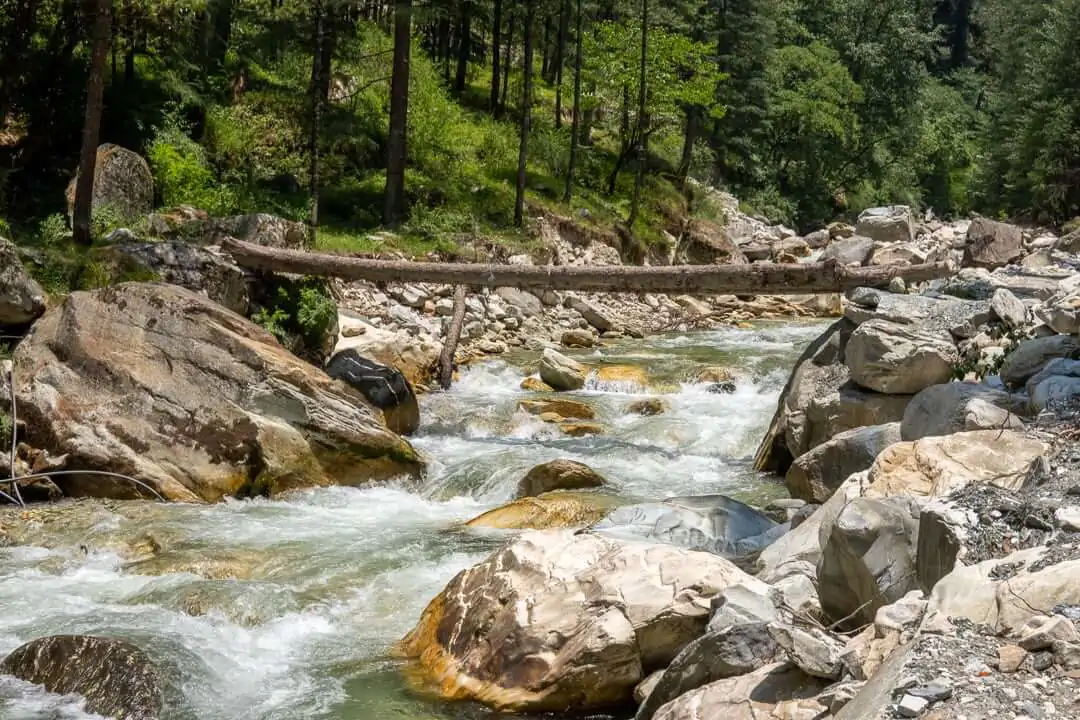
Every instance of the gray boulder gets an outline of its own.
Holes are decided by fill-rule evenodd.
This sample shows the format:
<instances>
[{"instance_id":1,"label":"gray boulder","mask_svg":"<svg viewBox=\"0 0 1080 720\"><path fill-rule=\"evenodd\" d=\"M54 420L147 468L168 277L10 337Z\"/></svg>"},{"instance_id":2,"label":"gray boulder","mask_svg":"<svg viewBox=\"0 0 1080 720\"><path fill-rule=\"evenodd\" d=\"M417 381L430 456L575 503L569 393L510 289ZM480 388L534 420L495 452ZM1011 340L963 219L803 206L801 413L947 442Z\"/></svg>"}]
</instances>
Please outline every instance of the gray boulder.
<instances>
[{"instance_id":1,"label":"gray boulder","mask_svg":"<svg viewBox=\"0 0 1080 720\"><path fill-rule=\"evenodd\" d=\"M824 503L843 482L853 474L870 468L876 458L885 448L901 439L900 423L894 423L864 427L842 432L796 459L786 474L785 483L792 496L810 503Z\"/></svg>"},{"instance_id":2,"label":"gray boulder","mask_svg":"<svg viewBox=\"0 0 1080 720\"><path fill-rule=\"evenodd\" d=\"M874 249L874 242L870 237L855 236L844 239L836 240L823 251L820 257L821 261L834 260L845 266L861 266L867 264Z\"/></svg>"},{"instance_id":3,"label":"gray boulder","mask_svg":"<svg viewBox=\"0 0 1080 720\"><path fill-rule=\"evenodd\" d=\"M1023 422L1011 412L1014 402L1011 394L979 383L965 382L952 382L930 386L914 396L906 409L900 428L901 438L907 442L930 436L939 436L972 430L1009 428L1023 430Z\"/></svg>"},{"instance_id":4,"label":"gray boulder","mask_svg":"<svg viewBox=\"0 0 1080 720\"><path fill-rule=\"evenodd\" d=\"M787 530L786 525L780 525L748 505L722 495L671 498L661 502L625 506L617 509L591 528L595 532L622 539L644 539L694 550L702 550L730 558L745 557L758 552L769 545Z\"/></svg>"},{"instance_id":5,"label":"gray boulder","mask_svg":"<svg viewBox=\"0 0 1080 720\"><path fill-rule=\"evenodd\" d=\"M43 687L49 692L59 694L77 693L86 699L85 707L90 712L117 720L156 720L161 713L163 701L159 674L151 661L141 649L125 641L113 638L75 635L58 635L36 639L16 649L0 663L0 672Z\"/></svg>"},{"instance_id":6,"label":"gray boulder","mask_svg":"<svg viewBox=\"0 0 1080 720\"><path fill-rule=\"evenodd\" d=\"M495 290L495 295L503 299L509 306L518 308L524 317L531 317L543 314L543 302L536 296L526 291L511 287L503 287Z\"/></svg>"},{"instance_id":7,"label":"gray boulder","mask_svg":"<svg viewBox=\"0 0 1080 720\"><path fill-rule=\"evenodd\" d=\"M992 269L1005 266L1017 261L1024 256L1023 236L1020 228L1014 225L999 222L978 216L971 222L968 232L968 243L964 250L963 263L965 267L981 267Z\"/></svg>"},{"instance_id":8,"label":"gray boulder","mask_svg":"<svg viewBox=\"0 0 1080 720\"><path fill-rule=\"evenodd\" d=\"M899 205L893 206L870 208L864 211L859 215L856 226L856 234L867 237L877 242L910 242L914 240L914 221L910 207Z\"/></svg>"},{"instance_id":9,"label":"gray boulder","mask_svg":"<svg viewBox=\"0 0 1080 720\"><path fill-rule=\"evenodd\" d=\"M1060 238L1055 245L1054 249L1064 253L1076 254L1080 253L1080 229L1076 229Z\"/></svg>"},{"instance_id":10,"label":"gray boulder","mask_svg":"<svg viewBox=\"0 0 1080 720\"><path fill-rule=\"evenodd\" d=\"M7 326L16 327L30 324L46 311L46 294L39 284L27 273L19 258L17 250L13 243L0 236L0 327Z\"/></svg>"},{"instance_id":11,"label":"gray boulder","mask_svg":"<svg viewBox=\"0 0 1080 720\"><path fill-rule=\"evenodd\" d=\"M593 327L600 332L605 332L614 328L616 324L615 321L607 316L591 303L575 295L569 295L564 302L565 306L576 311Z\"/></svg>"},{"instance_id":12,"label":"gray boulder","mask_svg":"<svg viewBox=\"0 0 1080 720\"><path fill-rule=\"evenodd\" d=\"M994 293L991 299L991 311L1009 328L1014 329L1022 327L1027 323L1028 315L1028 309L1016 295L1006 288L998 288Z\"/></svg>"},{"instance_id":13,"label":"gray boulder","mask_svg":"<svg viewBox=\"0 0 1080 720\"><path fill-rule=\"evenodd\" d=\"M776 660L780 653L780 648L770 633L767 623L751 623L707 633L684 648L663 673L651 692L639 708L634 720L651 720L660 707L691 691L718 680L745 675Z\"/></svg>"},{"instance_id":14,"label":"gray boulder","mask_svg":"<svg viewBox=\"0 0 1080 720\"><path fill-rule=\"evenodd\" d=\"M918 511L907 498L878 499L858 497L843 507L825 536L818 566L818 587L821 606L827 617L846 628L857 628L873 622L877 609L897 601L917 586L915 558L917 545Z\"/></svg>"},{"instance_id":15,"label":"gray boulder","mask_svg":"<svg viewBox=\"0 0 1080 720\"><path fill-rule=\"evenodd\" d=\"M95 213L105 210L113 212L122 220L131 220L147 215L153 209L154 191L154 182L151 170L146 160L134 152L113 144L103 144L97 148L92 197L92 208ZM74 214L75 192L78 180L77 174L68 185L66 195L69 218Z\"/></svg>"},{"instance_id":16,"label":"gray boulder","mask_svg":"<svg viewBox=\"0 0 1080 720\"><path fill-rule=\"evenodd\" d=\"M1080 361L1063 358L1058 358L1051 361L1026 382L1026 388L1031 409L1035 412L1069 406L1076 397L1080 396Z\"/></svg>"},{"instance_id":17,"label":"gray boulder","mask_svg":"<svg viewBox=\"0 0 1080 720\"><path fill-rule=\"evenodd\" d=\"M1035 309L1035 315L1056 333L1071 335L1080 332L1080 292L1073 291L1060 292Z\"/></svg>"},{"instance_id":18,"label":"gray boulder","mask_svg":"<svg viewBox=\"0 0 1080 720\"><path fill-rule=\"evenodd\" d=\"M583 389L587 375L587 369L583 365L549 348L543 351L540 362L539 371L541 379L555 390L566 391Z\"/></svg>"},{"instance_id":19,"label":"gray boulder","mask_svg":"<svg viewBox=\"0 0 1080 720\"><path fill-rule=\"evenodd\" d=\"M1068 335L1052 335L1023 341L1013 351L1007 355L998 373L1005 384L1012 387L1021 387L1050 361L1057 358L1074 358L1080 355L1080 338Z\"/></svg>"},{"instance_id":20,"label":"gray boulder","mask_svg":"<svg viewBox=\"0 0 1080 720\"><path fill-rule=\"evenodd\" d=\"M859 326L852 335L846 350L846 363L855 382L864 387L881 393L898 394L911 394L935 384L948 381L959 358L957 348L948 332L919 326L903 325L885 320L871 320Z\"/></svg>"}]
</instances>

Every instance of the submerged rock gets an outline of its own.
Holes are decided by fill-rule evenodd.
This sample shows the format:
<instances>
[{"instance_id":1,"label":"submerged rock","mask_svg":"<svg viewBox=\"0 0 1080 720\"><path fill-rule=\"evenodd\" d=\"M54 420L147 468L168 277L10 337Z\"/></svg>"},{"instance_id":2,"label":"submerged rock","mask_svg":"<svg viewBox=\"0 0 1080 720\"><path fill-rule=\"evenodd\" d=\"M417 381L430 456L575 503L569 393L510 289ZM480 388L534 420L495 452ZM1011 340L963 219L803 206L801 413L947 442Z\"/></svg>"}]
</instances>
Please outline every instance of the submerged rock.
<instances>
[{"instance_id":1,"label":"submerged rock","mask_svg":"<svg viewBox=\"0 0 1080 720\"><path fill-rule=\"evenodd\" d=\"M618 542L595 533L527 532L479 564L457 575L426 608L420 621L401 643L402 654L416 661L408 675L412 681L448 700L476 700L506 712L585 711L630 703L635 686L650 673L669 664L682 648L705 631L711 599L726 589L740 586L766 596L769 588L720 557L663 545Z\"/></svg>"},{"instance_id":2,"label":"submerged rock","mask_svg":"<svg viewBox=\"0 0 1080 720\"><path fill-rule=\"evenodd\" d=\"M648 398L635 401L626 406L626 413L647 416L653 416L663 414L668 409L666 403L660 398Z\"/></svg>"},{"instance_id":3,"label":"submerged rock","mask_svg":"<svg viewBox=\"0 0 1080 720\"><path fill-rule=\"evenodd\" d=\"M595 418L595 412L590 406L583 402L564 399L547 399L543 400L524 400L519 402L519 408L532 415L541 415L545 413L554 413L563 418L571 418L589 420Z\"/></svg>"},{"instance_id":4,"label":"submerged rock","mask_svg":"<svg viewBox=\"0 0 1080 720\"><path fill-rule=\"evenodd\" d=\"M592 530L614 537L629 539L642 539L674 545L693 550L701 550L732 558L744 557L758 552L775 540L787 529L750 506L722 495L673 498L661 502L640 504L620 508L592 527Z\"/></svg>"},{"instance_id":5,"label":"submerged rock","mask_svg":"<svg viewBox=\"0 0 1080 720\"><path fill-rule=\"evenodd\" d=\"M385 366L363 357L355 350L347 349L334 355L327 364L326 371L329 376L343 381L363 394L370 403L381 410L388 427L397 434L408 435L416 432L420 425L420 409L414 390L402 373L394 368Z\"/></svg>"},{"instance_id":6,"label":"submerged rock","mask_svg":"<svg viewBox=\"0 0 1080 720\"><path fill-rule=\"evenodd\" d=\"M410 445L386 427L378 412L359 393L285 351L269 333L198 294L172 285L129 283L93 292L77 292L42 318L14 355L19 414L27 419L27 443L57 455L68 454L68 469L112 472L135 477L169 500L214 501L227 497L341 483L354 484L419 472L423 464ZM145 492L128 482L84 473L56 478L66 495L128 498L145 496Z\"/></svg>"},{"instance_id":7,"label":"submerged rock","mask_svg":"<svg viewBox=\"0 0 1080 720\"><path fill-rule=\"evenodd\" d=\"M601 487L606 484L606 480L587 465L566 459L560 459L538 465L530 470L518 484L517 497L534 497L555 490L574 490Z\"/></svg>"},{"instance_id":8,"label":"submerged rock","mask_svg":"<svg viewBox=\"0 0 1080 720\"><path fill-rule=\"evenodd\" d=\"M620 504L615 496L596 493L585 493L558 491L544 493L534 497L523 497L477 516L466 523L467 527L515 530L528 529L538 530L586 527L602 519Z\"/></svg>"},{"instance_id":9,"label":"submerged rock","mask_svg":"<svg viewBox=\"0 0 1080 720\"><path fill-rule=\"evenodd\" d=\"M128 642L112 638L77 635L57 635L34 640L16 649L0 663L0 672L43 687L49 692L59 694L74 693L86 698L86 710L116 720L156 720L161 712L163 702L160 677L154 665L142 650Z\"/></svg>"}]
</instances>

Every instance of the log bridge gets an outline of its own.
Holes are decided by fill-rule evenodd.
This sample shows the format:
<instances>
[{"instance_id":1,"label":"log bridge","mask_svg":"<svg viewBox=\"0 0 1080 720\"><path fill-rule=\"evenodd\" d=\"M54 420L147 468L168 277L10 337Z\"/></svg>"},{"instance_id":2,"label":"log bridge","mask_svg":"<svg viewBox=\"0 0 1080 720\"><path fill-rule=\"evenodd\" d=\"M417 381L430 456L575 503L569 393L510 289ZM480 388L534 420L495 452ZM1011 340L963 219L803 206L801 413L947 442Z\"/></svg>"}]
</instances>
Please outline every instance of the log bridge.
<instances>
[{"instance_id":1,"label":"log bridge","mask_svg":"<svg viewBox=\"0 0 1080 720\"><path fill-rule=\"evenodd\" d=\"M858 287L885 287L896 277L908 283L919 282L950 276L956 272L955 264L944 262L904 266L846 267L833 260L822 263L795 264L707 265L643 267L633 266L535 266L456 263L436 263L363 259L337 255L267 247L228 238L220 245L238 265L247 269L376 282L423 283L485 287L513 287L524 290L543 290L708 295L781 295L846 292Z\"/></svg>"}]
</instances>

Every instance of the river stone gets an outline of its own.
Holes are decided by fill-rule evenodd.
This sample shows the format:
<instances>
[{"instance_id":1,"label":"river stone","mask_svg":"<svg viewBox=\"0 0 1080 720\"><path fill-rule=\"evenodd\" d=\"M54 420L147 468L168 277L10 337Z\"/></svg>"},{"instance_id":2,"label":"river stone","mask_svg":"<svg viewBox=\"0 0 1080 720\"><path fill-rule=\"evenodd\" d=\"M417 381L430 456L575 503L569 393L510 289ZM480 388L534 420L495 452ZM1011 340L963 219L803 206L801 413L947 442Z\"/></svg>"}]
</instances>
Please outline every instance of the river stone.
<instances>
[{"instance_id":1,"label":"river stone","mask_svg":"<svg viewBox=\"0 0 1080 720\"><path fill-rule=\"evenodd\" d=\"M1022 232L1019 227L977 216L970 224L968 232L968 242L964 250L963 263L965 267L980 267L992 269L1008 265L1020 259L1024 253Z\"/></svg>"},{"instance_id":2,"label":"river stone","mask_svg":"<svg viewBox=\"0 0 1080 720\"><path fill-rule=\"evenodd\" d=\"M935 498L952 494L972 484L989 484L1008 491L1019 491L1041 473L1049 445L1012 430L978 430L937 437L925 437L913 442L896 443L881 453L869 471L872 493L879 496L910 495Z\"/></svg>"},{"instance_id":3,"label":"river stone","mask_svg":"<svg viewBox=\"0 0 1080 720\"><path fill-rule=\"evenodd\" d=\"M746 675L777 660L781 650L770 634L766 623L760 622L728 627L719 631L711 631L687 645L663 672L648 696L638 709L634 720L651 720L660 707L691 691L718 680Z\"/></svg>"},{"instance_id":4,"label":"river stone","mask_svg":"<svg viewBox=\"0 0 1080 720\"><path fill-rule=\"evenodd\" d=\"M1012 352L1007 355L998 373L1004 383L1012 387L1021 387L1042 369L1047 363L1056 358L1074 358L1080 354L1080 339L1067 335L1053 335L1022 341Z\"/></svg>"},{"instance_id":5,"label":"river stone","mask_svg":"<svg viewBox=\"0 0 1080 720\"><path fill-rule=\"evenodd\" d=\"M601 520L620 504L618 499L610 495L559 491L544 493L534 497L522 497L480 515L468 521L465 526L477 528L489 528L513 530L532 529L541 530L558 528L586 527Z\"/></svg>"},{"instance_id":6,"label":"river stone","mask_svg":"<svg viewBox=\"0 0 1080 720\"><path fill-rule=\"evenodd\" d=\"M524 400L519 402L519 408L532 415L541 415L545 413L554 413L563 418L590 420L595 418L595 412L590 406L583 402L564 399L545 399L543 400Z\"/></svg>"},{"instance_id":7,"label":"river stone","mask_svg":"<svg viewBox=\"0 0 1080 720\"><path fill-rule=\"evenodd\" d=\"M1026 389L1031 409L1035 412L1040 412L1048 408L1056 409L1068 407L1080 393L1080 360L1057 358L1048 363L1026 383Z\"/></svg>"},{"instance_id":8,"label":"river stone","mask_svg":"<svg viewBox=\"0 0 1080 720\"><path fill-rule=\"evenodd\" d=\"M128 221L143 217L153 210L154 192L154 179L147 161L135 152L113 144L103 144L97 147L92 197L92 208L95 213L109 209L122 221ZM66 193L68 216L73 217L78 175L70 181Z\"/></svg>"},{"instance_id":9,"label":"river stone","mask_svg":"<svg viewBox=\"0 0 1080 720\"><path fill-rule=\"evenodd\" d=\"M886 448L901 439L900 423L894 423L865 427L843 432L796 459L785 476L785 483L791 495L810 503L824 503L843 482L854 473L869 469L878 455Z\"/></svg>"},{"instance_id":10,"label":"river stone","mask_svg":"<svg viewBox=\"0 0 1080 720\"><path fill-rule=\"evenodd\" d=\"M878 207L866 209L859 215L856 225L856 235L865 236L877 242L910 242L914 240L914 229L912 213L910 207L901 205L896 206Z\"/></svg>"},{"instance_id":11,"label":"river stone","mask_svg":"<svg viewBox=\"0 0 1080 720\"><path fill-rule=\"evenodd\" d=\"M20 261L16 247L7 239L0 237L0 328L5 326L16 327L29 325L46 311L46 294L39 284L28 274Z\"/></svg>"},{"instance_id":12,"label":"river stone","mask_svg":"<svg viewBox=\"0 0 1080 720\"><path fill-rule=\"evenodd\" d=\"M877 609L897 601L917 586L915 564L918 525L917 510L907 498L880 499L857 496L842 508L824 540L817 570L818 590L822 609L828 618L851 630L873 622Z\"/></svg>"},{"instance_id":13,"label":"river stone","mask_svg":"<svg viewBox=\"0 0 1080 720\"><path fill-rule=\"evenodd\" d=\"M750 262L739 247L729 236L724 228L707 220L696 219L689 222L683 235L675 250L675 262L679 264L704 265L721 264L744 265Z\"/></svg>"},{"instance_id":14,"label":"river stone","mask_svg":"<svg viewBox=\"0 0 1080 720\"><path fill-rule=\"evenodd\" d=\"M520 310L523 316L527 318L542 315L544 311L543 304L540 299L531 293L517 288L507 287L502 287L495 290L495 295L503 299L509 306L514 307Z\"/></svg>"},{"instance_id":15,"label":"river stone","mask_svg":"<svg viewBox=\"0 0 1080 720\"><path fill-rule=\"evenodd\" d=\"M907 442L930 436L942 436L965 431L989 429L1023 429L1023 422L1009 410L1013 404L1012 396L1008 393L979 383L965 382L953 382L930 386L916 394L907 407L900 429L901 438Z\"/></svg>"},{"instance_id":16,"label":"river stone","mask_svg":"<svg viewBox=\"0 0 1080 720\"><path fill-rule=\"evenodd\" d=\"M541 357L539 369L541 379L557 391L565 391L583 389L588 370L579 363L549 348L544 350Z\"/></svg>"},{"instance_id":17,"label":"river stone","mask_svg":"<svg viewBox=\"0 0 1080 720\"><path fill-rule=\"evenodd\" d=\"M569 348L592 348L596 343L596 339L592 332L582 329L571 329L563 332L560 341L563 346Z\"/></svg>"},{"instance_id":18,"label":"river stone","mask_svg":"<svg viewBox=\"0 0 1080 720\"><path fill-rule=\"evenodd\" d=\"M418 401L412 386L400 371L363 358L356 350L348 349L335 354L327 364L326 371L330 377L341 380L361 392L370 403L382 411L387 426L394 432L404 435L415 433L420 427L420 413Z\"/></svg>"},{"instance_id":19,"label":"river stone","mask_svg":"<svg viewBox=\"0 0 1080 720\"><path fill-rule=\"evenodd\" d=\"M822 253L819 259L823 262L833 259L837 260L841 265L850 266L861 266L867 263L874 249L874 241L867 237L856 236L845 239L837 240L831 243Z\"/></svg>"},{"instance_id":20,"label":"river stone","mask_svg":"<svg viewBox=\"0 0 1080 720\"><path fill-rule=\"evenodd\" d=\"M1036 308L1035 315L1056 333L1072 335L1080 331L1080 293L1073 291L1059 293Z\"/></svg>"},{"instance_id":21,"label":"river stone","mask_svg":"<svg viewBox=\"0 0 1080 720\"><path fill-rule=\"evenodd\" d=\"M839 679L842 670L841 655L844 650L844 644L826 630L817 628L812 625L799 626L781 622L773 622L768 625L768 632L787 655L791 662L809 675L829 680Z\"/></svg>"},{"instance_id":22,"label":"river stone","mask_svg":"<svg viewBox=\"0 0 1080 720\"><path fill-rule=\"evenodd\" d=\"M928 386L948 381L951 377L953 365L959 360L957 348L947 331L898 324L884 320L871 320L860 325L852 334L846 350L846 363L854 381L865 388L888 394L909 394L918 392Z\"/></svg>"},{"instance_id":23,"label":"river stone","mask_svg":"<svg viewBox=\"0 0 1080 720\"><path fill-rule=\"evenodd\" d=\"M991 299L991 308L996 316L1008 327L1014 329L1022 327L1026 324L1028 316L1027 306L1009 290L1005 288L998 288L994 293Z\"/></svg>"},{"instance_id":24,"label":"river stone","mask_svg":"<svg viewBox=\"0 0 1080 720\"><path fill-rule=\"evenodd\" d=\"M652 720L761 720L765 718L782 718L786 720L815 720L827 716L828 710L817 698L829 682L808 676L799 669L786 662L767 665L749 674L716 681L686 693L658 709Z\"/></svg>"},{"instance_id":25,"label":"river stone","mask_svg":"<svg viewBox=\"0 0 1080 720\"><path fill-rule=\"evenodd\" d=\"M764 596L770 588L718 556L662 545L624 543L589 532L525 532L479 564L458 574L428 606L416 627L402 640L401 654L416 661L409 678L447 700L475 700L505 712L582 712L630 702L634 688L646 675L669 664L686 645L705 632L711 598L727 588L743 585Z\"/></svg>"},{"instance_id":26,"label":"river stone","mask_svg":"<svg viewBox=\"0 0 1080 720\"><path fill-rule=\"evenodd\" d=\"M559 459L538 465L530 470L519 482L517 490L517 498L534 497L555 490L574 490L600 487L606 484L606 480L587 465L566 459Z\"/></svg>"},{"instance_id":27,"label":"river stone","mask_svg":"<svg viewBox=\"0 0 1080 720\"><path fill-rule=\"evenodd\" d=\"M19 414L27 420L27 443L56 455L68 454L68 469L114 472L140 479L168 500L216 501L227 497L341 483L352 484L418 473L423 465L410 445L386 427L378 411L358 392L290 354L265 330L198 294L168 284L128 283L92 292L76 292L42 318L14 355ZM77 473L55 480L67 496L144 497L143 490L126 481Z\"/></svg>"},{"instance_id":28,"label":"river stone","mask_svg":"<svg viewBox=\"0 0 1080 720\"><path fill-rule=\"evenodd\" d=\"M786 531L786 527L777 523L748 505L722 495L709 495L693 497L670 498L662 502L638 504L619 508L590 529L612 537L630 540L641 539L669 544L693 550L701 550L733 558L743 557L758 552Z\"/></svg>"},{"instance_id":29,"label":"river stone","mask_svg":"<svg viewBox=\"0 0 1080 720\"><path fill-rule=\"evenodd\" d=\"M143 651L130 643L114 638L74 635L57 635L34 640L16 649L0 663L0 672L43 687L49 692L57 694L78 694L85 698L86 711L118 720L157 720L162 710L163 700L159 673Z\"/></svg>"},{"instance_id":30,"label":"river stone","mask_svg":"<svg viewBox=\"0 0 1080 720\"><path fill-rule=\"evenodd\" d=\"M616 323L593 304L575 295L572 294L567 296L564 302L565 306L578 312L593 328L602 333L611 330L615 327Z\"/></svg>"}]
</instances>

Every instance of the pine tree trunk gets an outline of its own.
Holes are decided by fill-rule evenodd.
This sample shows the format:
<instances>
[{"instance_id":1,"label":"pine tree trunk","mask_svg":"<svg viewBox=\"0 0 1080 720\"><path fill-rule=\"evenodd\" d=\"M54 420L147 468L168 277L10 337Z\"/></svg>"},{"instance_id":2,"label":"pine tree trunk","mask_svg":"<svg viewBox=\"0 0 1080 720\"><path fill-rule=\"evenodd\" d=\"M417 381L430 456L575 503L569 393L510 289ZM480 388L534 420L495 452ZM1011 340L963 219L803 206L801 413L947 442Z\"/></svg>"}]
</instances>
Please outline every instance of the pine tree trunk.
<instances>
[{"instance_id":1,"label":"pine tree trunk","mask_svg":"<svg viewBox=\"0 0 1080 720\"><path fill-rule=\"evenodd\" d=\"M322 0L314 0L312 8L314 27L314 43L310 86L309 90L312 108L312 120L309 141L310 172L309 179L309 240L313 245L316 241L319 222L319 202L320 170L319 141L321 129L324 98L322 90L323 84L322 77L326 12Z\"/></svg>"},{"instance_id":2,"label":"pine tree trunk","mask_svg":"<svg viewBox=\"0 0 1080 720\"><path fill-rule=\"evenodd\" d=\"M398 0L395 9L393 71L391 83L390 114L387 173L386 179L384 221L388 225L393 226L400 222L404 213L408 96L411 41L411 0Z\"/></svg>"},{"instance_id":3,"label":"pine tree trunk","mask_svg":"<svg viewBox=\"0 0 1080 720\"><path fill-rule=\"evenodd\" d=\"M638 102L638 120L636 133L637 153L637 170L628 221L628 225L632 228L636 221L640 210L641 195L646 164L647 150L648 117L646 111L647 89L647 51L648 29L648 0L642 0L642 23L639 91Z\"/></svg>"},{"instance_id":4,"label":"pine tree trunk","mask_svg":"<svg viewBox=\"0 0 1080 720\"><path fill-rule=\"evenodd\" d=\"M582 0L577 0L576 15L575 46L574 77L574 93L571 136L571 142L564 196L564 201L569 202L572 196L577 157L579 150L579 136L581 129L581 80L583 41L583 21Z\"/></svg>"},{"instance_id":5,"label":"pine tree trunk","mask_svg":"<svg viewBox=\"0 0 1080 720\"><path fill-rule=\"evenodd\" d=\"M699 134L699 119L700 109L695 106L686 108L686 115L684 141L677 177L681 186L685 186L693 156L693 149Z\"/></svg>"},{"instance_id":6,"label":"pine tree trunk","mask_svg":"<svg viewBox=\"0 0 1080 720\"><path fill-rule=\"evenodd\" d=\"M234 0L212 0L209 4L209 11L210 15L208 51L209 67L212 71L220 71L224 65L225 60L231 40L234 9Z\"/></svg>"},{"instance_id":7,"label":"pine tree trunk","mask_svg":"<svg viewBox=\"0 0 1080 720\"><path fill-rule=\"evenodd\" d=\"M555 105L555 125L557 129L562 128L562 93L563 71L568 29L568 0L561 0L555 57L555 72L554 70L556 92Z\"/></svg>"},{"instance_id":8,"label":"pine tree trunk","mask_svg":"<svg viewBox=\"0 0 1080 720\"><path fill-rule=\"evenodd\" d=\"M439 19L438 28L439 42L438 57L443 61L443 70L444 78L448 84L450 80L450 59L451 31L449 18L444 17Z\"/></svg>"},{"instance_id":9,"label":"pine tree trunk","mask_svg":"<svg viewBox=\"0 0 1080 720\"><path fill-rule=\"evenodd\" d=\"M546 81L550 82L549 74L550 64L550 42L551 28L552 24L550 15L546 15L544 21L543 37L541 48L541 77Z\"/></svg>"},{"instance_id":10,"label":"pine tree trunk","mask_svg":"<svg viewBox=\"0 0 1080 720\"><path fill-rule=\"evenodd\" d=\"M500 81L501 59L500 52L502 16L502 0L494 0L493 15L492 64L492 73L489 103L489 111L494 115L498 116Z\"/></svg>"},{"instance_id":11,"label":"pine tree trunk","mask_svg":"<svg viewBox=\"0 0 1080 720\"><path fill-rule=\"evenodd\" d=\"M76 244L89 246L92 242L92 206L97 154L103 108L105 76L111 36L112 0L98 0L92 31L92 48L79 171L76 187L73 217L73 233Z\"/></svg>"},{"instance_id":12,"label":"pine tree trunk","mask_svg":"<svg viewBox=\"0 0 1080 720\"><path fill-rule=\"evenodd\" d=\"M524 48L522 108L521 117L519 157L518 161L514 220L516 226L524 227L524 207L529 133L531 124L533 67L533 40L534 0L525 0L525 20L523 32Z\"/></svg>"},{"instance_id":13,"label":"pine tree trunk","mask_svg":"<svg viewBox=\"0 0 1080 720\"><path fill-rule=\"evenodd\" d=\"M514 30L517 14L515 0L511 0L510 12L508 22L507 36L504 44L505 48L503 63L503 73L501 93L498 110L496 114L496 118L501 118L506 113L509 82L511 71L511 53L513 46Z\"/></svg>"},{"instance_id":14,"label":"pine tree trunk","mask_svg":"<svg viewBox=\"0 0 1080 720\"><path fill-rule=\"evenodd\" d=\"M468 62L471 54L471 3L467 0L460 0L460 13L458 25L457 62L454 91L459 94L464 92L467 79Z\"/></svg>"},{"instance_id":15,"label":"pine tree trunk","mask_svg":"<svg viewBox=\"0 0 1080 720\"><path fill-rule=\"evenodd\" d=\"M124 84L130 87L133 83L135 78L135 69L136 37L137 29L134 9L133 6L133 0L124 0L124 4L123 8L126 39L126 43L124 63Z\"/></svg>"}]
</instances>

